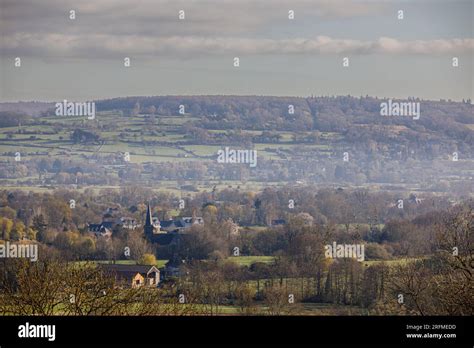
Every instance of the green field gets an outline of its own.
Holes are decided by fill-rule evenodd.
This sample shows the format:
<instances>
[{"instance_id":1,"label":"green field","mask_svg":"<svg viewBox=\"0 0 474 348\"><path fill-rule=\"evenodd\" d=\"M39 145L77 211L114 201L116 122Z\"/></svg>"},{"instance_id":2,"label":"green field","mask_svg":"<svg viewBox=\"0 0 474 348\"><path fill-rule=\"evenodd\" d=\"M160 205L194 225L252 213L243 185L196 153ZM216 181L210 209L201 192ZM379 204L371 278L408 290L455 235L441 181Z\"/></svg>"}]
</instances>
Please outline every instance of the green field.
<instances>
[{"instance_id":1,"label":"green field","mask_svg":"<svg viewBox=\"0 0 474 348\"><path fill-rule=\"evenodd\" d=\"M214 156L218 149L222 148L223 144L215 145L185 144L185 151L174 145L178 142L185 142L189 136L183 132L182 126L199 120L199 117L183 116L156 116L151 119L144 115L125 117L118 111L97 112L96 120L89 120L84 117L71 117L50 116L41 118L41 124L27 124L20 127L10 127L0 128L0 159L9 159L5 152L18 151L36 156L42 156L49 157L53 155L53 150L62 150L72 159L82 155L89 156L93 153L104 154L111 154L119 152L129 152L137 156L136 163L162 161L168 157L173 160L183 161L204 156ZM280 144L255 144L255 149L259 150L261 156L278 159L275 154L264 149L281 150L296 150L302 145L292 143L293 132L275 131L280 137ZM93 146L75 145L70 140L70 133L77 128L97 132L105 143L101 147ZM259 137L263 131L249 130L242 129L241 133ZM209 129L210 134L230 134L233 130ZM321 138L327 139L336 137L337 133L321 133ZM303 145L322 150L327 150L327 145Z\"/></svg>"},{"instance_id":2,"label":"green field","mask_svg":"<svg viewBox=\"0 0 474 348\"><path fill-rule=\"evenodd\" d=\"M136 265L138 261L134 260L117 260L116 259L115 264L120 265ZM163 268L168 261L169 260L157 260L156 266L159 268ZM90 261L99 264L111 264L114 262L111 260L107 261Z\"/></svg>"},{"instance_id":3,"label":"green field","mask_svg":"<svg viewBox=\"0 0 474 348\"><path fill-rule=\"evenodd\" d=\"M241 266L249 266L254 263L260 262L265 263L271 263L275 260L273 256L233 256L226 259L229 261L231 261Z\"/></svg>"},{"instance_id":4,"label":"green field","mask_svg":"<svg viewBox=\"0 0 474 348\"><path fill-rule=\"evenodd\" d=\"M85 117L73 117L52 116L35 118L29 123L16 127L0 128L0 161L11 167L16 164L15 153L20 152L22 161L47 159L51 161L59 159L65 162L89 163L99 171L106 170L115 181L119 181L118 173L127 162L119 162L126 152L130 154L130 164L141 165L201 161L215 161L218 150L229 145L223 137L222 143L211 144L203 144L186 132L186 125L199 127L199 117L183 116L160 116L148 117L148 115L130 116L124 117L120 111L97 112L96 119L90 121ZM260 143L256 140L252 147L258 151L258 158L279 161L288 161L294 156L300 157L316 153L327 154L331 149L325 144L306 144L294 143L294 133L290 131L272 131L280 136L279 143ZM260 191L263 187L274 186L281 186L282 182L254 181L244 181L237 180L223 182L210 177L205 183L191 182L201 192L210 192L215 185L218 190L238 187L251 191ZM36 176L24 177L16 177L12 179L5 179L4 185L12 189L21 189L42 192L61 187L74 187L61 184L46 184ZM71 135L76 129L99 134L101 144L76 144L72 142ZM236 130L206 129L207 134L220 135L229 135L238 131L245 135L256 137L263 135L261 130ZM160 182L160 190L176 194L181 194L180 186L173 179ZM87 188L112 187L104 184L81 185L73 188L83 190ZM321 133L320 139L336 138L337 133ZM54 178L55 173L47 172L46 179ZM144 182L149 179L145 174L139 178ZM312 132L300 132L300 136L308 135ZM234 144L234 148L239 148L240 144Z\"/></svg>"},{"instance_id":5,"label":"green field","mask_svg":"<svg viewBox=\"0 0 474 348\"><path fill-rule=\"evenodd\" d=\"M417 261L420 260L426 259L429 257L420 257L416 258L401 258L397 259L381 260L377 260L363 261L364 266L370 266L380 264L384 264L390 267L398 265L405 265L411 262Z\"/></svg>"}]
</instances>

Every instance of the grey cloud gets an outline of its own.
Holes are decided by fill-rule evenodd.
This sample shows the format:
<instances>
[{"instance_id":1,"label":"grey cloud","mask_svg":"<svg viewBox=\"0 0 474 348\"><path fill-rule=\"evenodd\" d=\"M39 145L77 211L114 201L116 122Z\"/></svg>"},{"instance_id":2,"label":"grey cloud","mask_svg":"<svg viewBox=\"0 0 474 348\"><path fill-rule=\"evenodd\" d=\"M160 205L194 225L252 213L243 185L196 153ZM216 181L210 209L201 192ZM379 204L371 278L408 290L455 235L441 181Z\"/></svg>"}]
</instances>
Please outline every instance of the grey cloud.
<instances>
[{"instance_id":1,"label":"grey cloud","mask_svg":"<svg viewBox=\"0 0 474 348\"><path fill-rule=\"evenodd\" d=\"M108 34L124 35L128 34L161 36L178 35L203 35L218 32L223 36L269 29L278 19L285 20L289 9L293 9L296 13L297 18L313 17L344 18L374 14L379 12L387 6L370 2L356 2L344 0L218 0L133 0L84 0L80 1L64 0L1 0L1 16L0 29L3 35L48 33L79 34ZM179 22L177 16L180 9L186 10L186 22ZM73 22L67 19L70 9L76 10L77 20Z\"/></svg>"},{"instance_id":2,"label":"grey cloud","mask_svg":"<svg viewBox=\"0 0 474 348\"><path fill-rule=\"evenodd\" d=\"M170 56L178 59L189 58L198 55L317 54L454 54L473 51L473 39L451 39L402 41L393 38L381 37L376 40L356 40L352 38L334 38L322 35L305 38L272 38L272 28L286 19L288 9L295 10L297 18L342 18L373 15L389 8L386 2L337 0L186 0L84 0L80 1L66 0L1 0L0 29L2 36L0 44L0 54L4 56L57 57L112 59L125 56L136 57ZM186 20L181 22L176 18L180 9L186 10ZM74 22L68 19L69 9L77 10L77 18Z\"/></svg>"},{"instance_id":3,"label":"grey cloud","mask_svg":"<svg viewBox=\"0 0 474 348\"><path fill-rule=\"evenodd\" d=\"M255 39L245 38L182 36L160 37L152 37L125 35L121 36L103 35L83 35L79 36L56 34L41 35L37 34L17 34L5 39L2 46L2 52L12 55L25 55L34 54L38 56L79 57L92 59L96 58L141 57L171 56L178 58L188 58L194 55L233 55L300 54L425 54L459 54L472 51L474 47L474 39L447 39L402 41L392 38L383 37L373 41L366 41L346 39L338 39L325 36L318 36L312 39L297 38L293 39Z\"/></svg>"}]
</instances>

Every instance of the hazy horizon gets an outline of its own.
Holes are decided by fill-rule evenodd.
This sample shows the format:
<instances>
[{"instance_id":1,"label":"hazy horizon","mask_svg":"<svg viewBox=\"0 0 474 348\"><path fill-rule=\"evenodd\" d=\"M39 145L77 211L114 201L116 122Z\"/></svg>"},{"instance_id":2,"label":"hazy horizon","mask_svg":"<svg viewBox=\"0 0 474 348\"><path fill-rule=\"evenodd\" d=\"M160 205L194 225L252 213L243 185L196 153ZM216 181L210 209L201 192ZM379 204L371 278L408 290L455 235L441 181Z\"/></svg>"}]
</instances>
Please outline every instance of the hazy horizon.
<instances>
[{"instance_id":1,"label":"hazy horizon","mask_svg":"<svg viewBox=\"0 0 474 348\"><path fill-rule=\"evenodd\" d=\"M329 98L345 97L350 96L356 98L365 97L383 100L391 99L396 100L407 100L408 97L413 97L423 101L434 102L438 102L441 100L455 102L462 102L463 97L461 100L446 98L440 98L436 99L422 98L416 96L394 97L389 96L385 97L374 95L355 95L341 94L321 95L317 94L309 95L277 95L263 94L259 95L255 94L254 95L250 94L247 95L243 94L158 94L156 95L125 95L96 99L88 99L88 101L96 101L126 98L139 98L162 97L245 97L269 97L286 98L284 97L293 98L311 98L309 97L322 98L326 97ZM16 103L53 103L62 102L63 100L52 99L50 100L43 99L39 100L30 99L32 100L10 100L0 101L1 104ZM66 99L68 101L81 101L77 99Z\"/></svg>"}]
</instances>

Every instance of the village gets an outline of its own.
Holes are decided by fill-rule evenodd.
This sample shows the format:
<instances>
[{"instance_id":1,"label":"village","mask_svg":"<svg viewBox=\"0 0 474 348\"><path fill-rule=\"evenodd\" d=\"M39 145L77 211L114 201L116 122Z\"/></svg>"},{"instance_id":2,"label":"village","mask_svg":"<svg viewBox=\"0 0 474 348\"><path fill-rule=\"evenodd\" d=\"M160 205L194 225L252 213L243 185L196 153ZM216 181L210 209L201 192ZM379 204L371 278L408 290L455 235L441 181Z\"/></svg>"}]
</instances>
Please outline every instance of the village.
<instances>
[{"instance_id":1,"label":"village","mask_svg":"<svg viewBox=\"0 0 474 348\"><path fill-rule=\"evenodd\" d=\"M148 203L146 213L145 222L143 226L133 218L127 217L114 218L114 209L110 208L105 212L103 221L98 224L88 224L88 230L98 238L108 239L112 238L112 231L115 226L130 230L142 229L144 237L152 244L168 245L179 243L179 239L186 233L186 230L195 225L203 225L204 221L202 217L183 217L161 221L156 216L152 216L152 211ZM125 286L129 286L134 288L143 286L154 287L158 287L162 279L179 276L179 268L181 261L173 257L163 268L159 269L155 266L135 265L101 264L100 266L104 272L114 275L121 284Z\"/></svg>"}]
</instances>

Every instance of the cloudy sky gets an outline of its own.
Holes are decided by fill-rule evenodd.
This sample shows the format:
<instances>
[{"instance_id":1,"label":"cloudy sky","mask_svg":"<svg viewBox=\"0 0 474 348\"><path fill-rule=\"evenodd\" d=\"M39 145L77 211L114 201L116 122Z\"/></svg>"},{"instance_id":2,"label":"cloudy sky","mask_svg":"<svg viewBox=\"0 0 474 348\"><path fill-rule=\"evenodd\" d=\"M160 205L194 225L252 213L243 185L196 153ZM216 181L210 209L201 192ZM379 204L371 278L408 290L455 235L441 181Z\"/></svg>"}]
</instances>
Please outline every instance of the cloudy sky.
<instances>
[{"instance_id":1,"label":"cloudy sky","mask_svg":"<svg viewBox=\"0 0 474 348\"><path fill-rule=\"evenodd\" d=\"M367 95L393 97L415 96L429 99L450 98L456 100L473 97L473 64L474 39L473 32L474 0L361 1L357 0L204 0L200 1L160 0L0 0L0 55L0 101L35 100L85 100L134 95L224 94L243 95ZM459 67L453 68L452 57L459 57ZM131 67L124 67L124 57L130 57ZM21 57L21 68L14 67L16 57ZM233 67L234 57L240 58L240 67ZM343 67L343 57L349 57L349 67ZM185 20L178 19L180 9L185 11ZM289 9L294 11L294 20L288 18ZM75 10L76 19L70 19L70 10ZM403 11L404 19L398 20L399 10Z\"/></svg>"}]
</instances>

